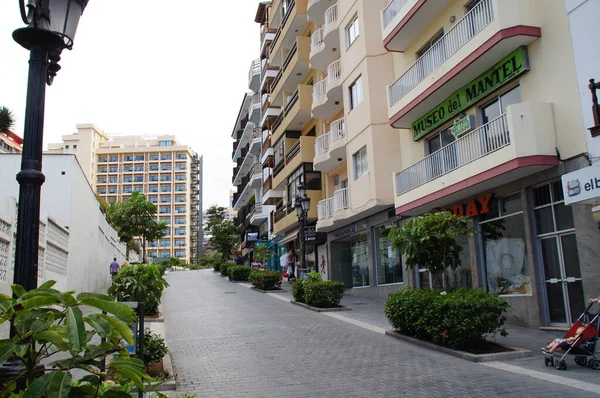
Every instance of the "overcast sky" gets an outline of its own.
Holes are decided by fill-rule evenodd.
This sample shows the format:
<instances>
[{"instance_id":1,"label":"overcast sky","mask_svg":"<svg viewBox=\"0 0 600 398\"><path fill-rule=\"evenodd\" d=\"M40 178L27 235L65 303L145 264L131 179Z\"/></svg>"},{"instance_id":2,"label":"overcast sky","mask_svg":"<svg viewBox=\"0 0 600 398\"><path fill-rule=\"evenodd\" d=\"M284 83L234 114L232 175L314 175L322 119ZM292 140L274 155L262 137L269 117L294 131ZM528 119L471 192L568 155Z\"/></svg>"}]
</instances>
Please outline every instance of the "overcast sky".
<instances>
[{"instance_id":1,"label":"overcast sky","mask_svg":"<svg viewBox=\"0 0 600 398\"><path fill-rule=\"evenodd\" d=\"M257 57L259 49L259 25L253 22L259 0L199 1L180 2L160 0L133 1L129 0L90 0L80 22L73 51L63 51L60 70L51 87L47 87L44 139L45 149L48 143L61 142L61 135L76 133L76 123L93 123L108 133L139 134L175 134L181 142L190 146L204 157L204 209L213 204L227 205L232 173L231 151L232 147L231 133L244 92L248 91L248 71L252 60ZM0 105L12 109L16 117L15 133L22 135L25 104L29 53L12 40L12 30L22 27L17 0L1 0L0 8Z\"/></svg>"}]
</instances>

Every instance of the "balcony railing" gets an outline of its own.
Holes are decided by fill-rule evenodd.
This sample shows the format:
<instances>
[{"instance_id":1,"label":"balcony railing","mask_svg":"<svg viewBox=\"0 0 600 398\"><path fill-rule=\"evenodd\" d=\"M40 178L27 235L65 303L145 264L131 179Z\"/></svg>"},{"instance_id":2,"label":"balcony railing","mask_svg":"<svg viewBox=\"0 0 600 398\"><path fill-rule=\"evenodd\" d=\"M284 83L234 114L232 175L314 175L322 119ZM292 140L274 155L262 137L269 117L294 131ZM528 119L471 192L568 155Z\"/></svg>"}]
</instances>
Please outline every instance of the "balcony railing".
<instances>
[{"instance_id":1,"label":"balcony railing","mask_svg":"<svg viewBox=\"0 0 600 398\"><path fill-rule=\"evenodd\" d=\"M396 174L397 195L400 195L450 172L469 163L481 158L510 144L510 135L508 129L506 113L467 134L402 171Z\"/></svg>"},{"instance_id":2,"label":"balcony railing","mask_svg":"<svg viewBox=\"0 0 600 398\"><path fill-rule=\"evenodd\" d=\"M333 197L319 201L317 209L318 215L318 220L323 220L331 217L338 211L344 210L349 208L349 188L343 188L335 191Z\"/></svg>"},{"instance_id":3,"label":"balcony railing","mask_svg":"<svg viewBox=\"0 0 600 398\"><path fill-rule=\"evenodd\" d=\"M390 104L394 105L403 97L434 71L444 62L455 53L494 20L493 0L483 0L472 9L444 35L411 66L389 87Z\"/></svg>"},{"instance_id":4,"label":"balcony railing","mask_svg":"<svg viewBox=\"0 0 600 398\"><path fill-rule=\"evenodd\" d=\"M284 16L283 17L281 25L277 31L277 33L273 41L270 46L271 53L274 49L282 32L291 13L295 7L295 0L291 0L289 1L288 2L288 7L286 12Z\"/></svg>"},{"instance_id":5,"label":"balcony railing","mask_svg":"<svg viewBox=\"0 0 600 398\"><path fill-rule=\"evenodd\" d=\"M331 24L336 22L338 19L338 5L337 3L325 10L325 26L327 26Z\"/></svg>"},{"instance_id":6,"label":"balcony railing","mask_svg":"<svg viewBox=\"0 0 600 398\"><path fill-rule=\"evenodd\" d=\"M395 17L404 7L409 0L391 0L388 4L382 11L383 16L383 20L384 30L388 26Z\"/></svg>"},{"instance_id":7,"label":"balcony railing","mask_svg":"<svg viewBox=\"0 0 600 398\"><path fill-rule=\"evenodd\" d=\"M345 127L345 119L341 118L332 122L330 126L330 131L326 134L320 136L316 138L315 143L315 156L328 152L330 147L331 143L335 141L343 138L346 136Z\"/></svg>"},{"instance_id":8,"label":"balcony railing","mask_svg":"<svg viewBox=\"0 0 600 398\"><path fill-rule=\"evenodd\" d=\"M327 83L326 79L323 79L315 84L313 87L313 102L325 96L326 95L326 91Z\"/></svg>"},{"instance_id":9,"label":"balcony railing","mask_svg":"<svg viewBox=\"0 0 600 398\"><path fill-rule=\"evenodd\" d=\"M282 65L282 66L277 75L274 79L271 85L271 93L273 93L276 87L277 86L290 63L293 57L297 52L298 50L298 45L296 41L288 53Z\"/></svg>"},{"instance_id":10,"label":"balcony railing","mask_svg":"<svg viewBox=\"0 0 600 398\"><path fill-rule=\"evenodd\" d=\"M334 197L333 195L334 201L333 200L334 205L334 211L338 211L343 210L349 208L349 188L342 188L344 189L336 190L334 193Z\"/></svg>"},{"instance_id":11,"label":"balcony railing","mask_svg":"<svg viewBox=\"0 0 600 398\"><path fill-rule=\"evenodd\" d=\"M260 74L261 69L260 60L261 59L256 59L252 61L251 66L249 72L249 76L248 74L249 81L252 79L253 75Z\"/></svg>"},{"instance_id":12,"label":"balcony railing","mask_svg":"<svg viewBox=\"0 0 600 398\"><path fill-rule=\"evenodd\" d=\"M328 152L329 148L330 139L331 137L329 132L316 138L315 143L315 156L317 156Z\"/></svg>"},{"instance_id":13,"label":"balcony railing","mask_svg":"<svg viewBox=\"0 0 600 398\"><path fill-rule=\"evenodd\" d=\"M326 84L329 85L334 81L340 78L341 78L342 74L341 63L341 59L338 59L330 64L327 68L327 73Z\"/></svg>"},{"instance_id":14,"label":"balcony railing","mask_svg":"<svg viewBox=\"0 0 600 398\"><path fill-rule=\"evenodd\" d=\"M318 218L319 220L323 220L329 218L333 215L333 201L334 197L330 198L319 201L317 210L318 212Z\"/></svg>"},{"instance_id":15,"label":"balcony railing","mask_svg":"<svg viewBox=\"0 0 600 398\"><path fill-rule=\"evenodd\" d=\"M318 28L311 36L311 50L313 50L319 46L323 43L323 28Z\"/></svg>"}]
</instances>

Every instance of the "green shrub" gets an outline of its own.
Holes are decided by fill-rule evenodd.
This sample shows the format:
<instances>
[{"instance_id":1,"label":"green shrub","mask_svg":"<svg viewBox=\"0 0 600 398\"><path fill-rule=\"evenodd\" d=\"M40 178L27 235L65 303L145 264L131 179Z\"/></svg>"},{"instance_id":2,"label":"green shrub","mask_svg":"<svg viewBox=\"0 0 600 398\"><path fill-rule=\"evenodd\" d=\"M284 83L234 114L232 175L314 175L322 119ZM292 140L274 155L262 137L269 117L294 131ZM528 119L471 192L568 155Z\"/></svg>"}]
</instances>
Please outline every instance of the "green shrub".
<instances>
[{"instance_id":1,"label":"green shrub","mask_svg":"<svg viewBox=\"0 0 600 398\"><path fill-rule=\"evenodd\" d=\"M221 263L219 262L215 262L213 265L213 267L214 271L215 271L219 272L220 270Z\"/></svg>"},{"instance_id":2,"label":"green shrub","mask_svg":"<svg viewBox=\"0 0 600 398\"><path fill-rule=\"evenodd\" d=\"M344 285L342 282L334 281L312 281L312 282L304 284L304 299L307 304L315 307L324 308L331 308L339 306L339 305L344 293Z\"/></svg>"},{"instance_id":3,"label":"green shrub","mask_svg":"<svg viewBox=\"0 0 600 398\"><path fill-rule=\"evenodd\" d=\"M234 263L225 261L222 261L220 265L220 271L222 276L226 276L230 275L228 273L229 266L230 267L234 266Z\"/></svg>"},{"instance_id":4,"label":"green shrub","mask_svg":"<svg viewBox=\"0 0 600 398\"><path fill-rule=\"evenodd\" d=\"M143 345L144 362L147 366L152 363L158 362L168 353L168 349L163 338L159 335L154 333L149 329L146 329L144 335L144 347Z\"/></svg>"},{"instance_id":5,"label":"green shrub","mask_svg":"<svg viewBox=\"0 0 600 398\"><path fill-rule=\"evenodd\" d=\"M229 279L232 281L248 281L249 276L251 271L251 268L247 266L230 266L228 267L228 271Z\"/></svg>"},{"instance_id":6,"label":"green shrub","mask_svg":"<svg viewBox=\"0 0 600 398\"><path fill-rule=\"evenodd\" d=\"M149 264L141 264L137 265L131 265L121 268L120 272L113 278L113 285L108 289L108 293L120 301L127 301L144 302L145 315L153 315L157 313L161 298L164 288L169 286L166 280L161 276L159 268L155 265Z\"/></svg>"},{"instance_id":7,"label":"green shrub","mask_svg":"<svg viewBox=\"0 0 600 398\"><path fill-rule=\"evenodd\" d=\"M407 334L453 348L465 349L476 347L485 340L486 335L499 333L503 336L508 335L503 327L506 320L505 313L508 307L508 303L496 296L487 293L480 289L458 289L448 293L427 289L414 290L410 288L390 295L386 303L385 310L387 318L395 329Z\"/></svg>"},{"instance_id":8,"label":"green shrub","mask_svg":"<svg viewBox=\"0 0 600 398\"><path fill-rule=\"evenodd\" d=\"M322 277L320 273L316 271L311 271L313 272L309 272L306 278L300 279L292 283L292 294L295 301L300 302L305 302L305 285L309 284L322 281Z\"/></svg>"},{"instance_id":9,"label":"green shrub","mask_svg":"<svg viewBox=\"0 0 600 398\"><path fill-rule=\"evenodd\" d=\"M255 287L262 290L276 290L278 281L282 281L282 277L280 273L275 271L262 270L253 270L250 274L248 279L253 285Z\"/></svg>"}]
</instances>

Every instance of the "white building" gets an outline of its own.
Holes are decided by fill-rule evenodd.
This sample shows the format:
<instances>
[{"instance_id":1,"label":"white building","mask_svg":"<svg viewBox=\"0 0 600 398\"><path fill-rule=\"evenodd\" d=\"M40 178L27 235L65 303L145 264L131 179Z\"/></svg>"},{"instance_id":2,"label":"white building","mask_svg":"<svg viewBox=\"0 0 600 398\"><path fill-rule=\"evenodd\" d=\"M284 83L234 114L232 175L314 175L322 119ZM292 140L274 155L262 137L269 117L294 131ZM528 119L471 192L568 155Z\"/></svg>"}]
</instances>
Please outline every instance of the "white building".
<instances>
[{"instance_id":1,"label":"white building","mask_svg":"<svg viewBox=\"0 0 600 398\"><path fill-rule=\"evenodd\" d=\"M125 245L120 242L116 231L110 226L101 210L95 195L74 155L43 155L43 170L46 180L42 187L40 217L40 239L38 285L47 280L57 280L56 288L60 290L71 290L93 292L105 292L110 282L109 265L116 256L120 264L125 259ZM10 286L13 282L17 203L19 192L19 186L15 178L20 169L21 156L17 154L0 154L0 161L0 253L0 293L10 293ZM140 261L133 252L130 256L130 261Z\"/></svg>"},{"instance_id":2,"label":"white building","mask_svg":"<svg viewBox=\"0 0 600 398\"><path fill-rule=\"evenodd\" d=\"M591 163L597 163L600 159L600 137L593 138L587 129L594 126L592 111L592 96L588 86L590 78L600 82L600 46L598 42L598 15L600 15L600 0L566 0L566 7L569 18L570 30L578 84L585 129L584 133L587 141Z\"/></svg>"}]
</instances>

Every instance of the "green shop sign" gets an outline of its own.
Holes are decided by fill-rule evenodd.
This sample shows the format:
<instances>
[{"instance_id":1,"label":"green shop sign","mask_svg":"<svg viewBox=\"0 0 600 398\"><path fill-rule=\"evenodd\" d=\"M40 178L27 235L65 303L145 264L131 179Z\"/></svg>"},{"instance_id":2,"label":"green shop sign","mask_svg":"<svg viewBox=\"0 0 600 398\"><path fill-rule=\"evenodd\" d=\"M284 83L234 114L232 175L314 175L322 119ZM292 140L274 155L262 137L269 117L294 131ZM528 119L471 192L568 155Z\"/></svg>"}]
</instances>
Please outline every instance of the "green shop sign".
<instances>
[{"instance_id":1,"label":"green shop sign","mask_svg":"<svg viewBox=\"0 0 600 398\"><path fill-rule=\"evenodd\" d=\"M416 141L446 122L464 110L472 106L479 101L508 82L529 70L529 66L526 47L520 47L484 73L468 84L452 94L444 101L412 124L413 136L413 140Z\"/></svg>"}]
</instances>

